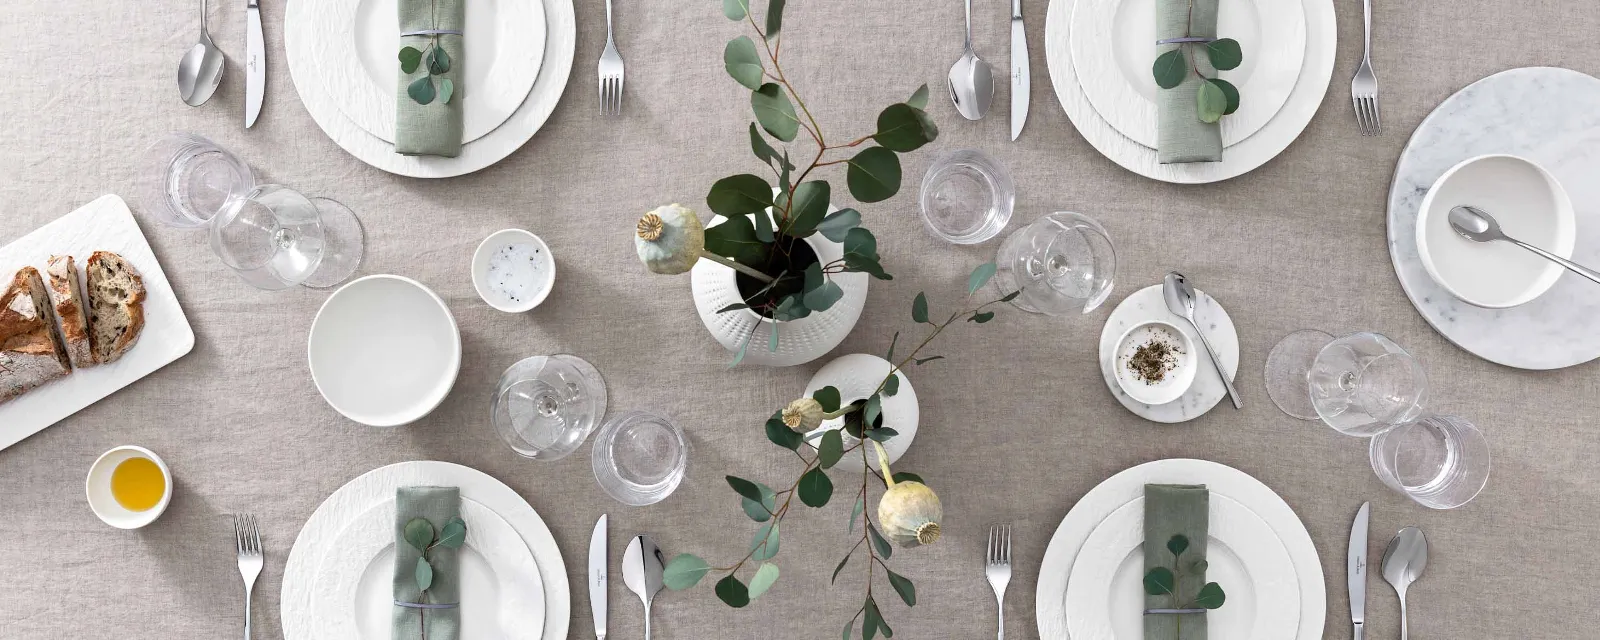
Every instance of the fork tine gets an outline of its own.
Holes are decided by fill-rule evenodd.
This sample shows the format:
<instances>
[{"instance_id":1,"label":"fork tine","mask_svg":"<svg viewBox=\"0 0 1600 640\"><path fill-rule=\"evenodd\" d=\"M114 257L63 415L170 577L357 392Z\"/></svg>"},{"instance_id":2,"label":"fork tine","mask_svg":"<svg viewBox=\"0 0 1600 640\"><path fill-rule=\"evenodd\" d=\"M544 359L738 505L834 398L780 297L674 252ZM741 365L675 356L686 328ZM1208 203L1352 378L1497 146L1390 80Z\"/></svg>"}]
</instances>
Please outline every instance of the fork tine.
<instances>
[{"instance_id":1,"label":"fork tine","mask_svg":"<svg viewBox=\"0 0 1600 640\"><path fill-rule=\"evenodd\" d=\"M236 514L233 517L233 523L235 536L236 550L237 553L243 553L243 539L241 529L240 515Z\"/></svg>"},{"instance_id":2,"label":"fork tine","mask_svg":"<svg viewBox=\"0 0 1600 640\"><path fill-rule=\"evenodd\" d=\"M1002 562L1005 564L1010 564L1011 560L1011 546L1012 542L1011 529L1011 525L1006 525L1004 529L1004 549Z\"/></svg>"},{"instance_id":3,"label":"fork tine","mask_svg":"<svg viewBox=\"0 0 1600 640\"><path fill-rule=\"evenodd\" d=\"M1381 113L1378 94L1374 94L1371 98L1371 106L1375 128L1375 135L1382 135Z\"/></svg>"},{"instance_id":4,"label":"fork tine","mask_svg":"<svg viewBox=\"0 0 1600 640\"><path fill-rule=\"evenodd\" d=\"M622 85L623 79L620 75L613 78L613 115L620 115L622 95Z\"/></svg>"},{"instance_id":5,"label":"fork tine","mask_svg":"<svg viewBox=\"0 0 1600 640\"><path fill-rule=\"evenodd\" d=\"M256 517L252 514L247 516L249 524L249 534L250 550L252 554L261 554L261 548L258 524Z\"/></svg>"},{"instance_id":6,"label":"fork tine","mask_svg":"<svg viewBox=\"0 0 1600 640\"><path fill-rule=\"evenodd\" d=\"M1368 102L1364 96L1355 98L1355 102L1362 135L1371 136L1373 128Z\"/></svg>"},{"instance_id":7,"label":"fork tine","mask_svg":"<svg viewBox=\"0 0 1600 640\"><path fill-rule=\"evenodd\" d=\"M1379 118L1375 102L1374 97L1370 96L1363 97L1363 105L1367 114L1368 130L1368 135L1378 135L1380 128Z\"/></svg>"},{"instance_id":8,"label":"fork tine","mask_svg":"<svg viewBox=\"0 0 1600 640\"><path fill-rule=\"evenodd\" d=\"M998 532L998 525L991 525L991 529L988 538L988 544L986 552L986 564L994 564L995 558L995 550Z\"/></svg>"},{"instance_id":9,"label":"fork tine","mask_svg":"<svg viewBox=\"0 0 1600 640\"><path fill-rule=\"evenodd\" d=\"M616 104L617 114L620 115L622 100L624 89L625 76L621 75L617 75L617 95Z\"/></svg>"}]
</instances>

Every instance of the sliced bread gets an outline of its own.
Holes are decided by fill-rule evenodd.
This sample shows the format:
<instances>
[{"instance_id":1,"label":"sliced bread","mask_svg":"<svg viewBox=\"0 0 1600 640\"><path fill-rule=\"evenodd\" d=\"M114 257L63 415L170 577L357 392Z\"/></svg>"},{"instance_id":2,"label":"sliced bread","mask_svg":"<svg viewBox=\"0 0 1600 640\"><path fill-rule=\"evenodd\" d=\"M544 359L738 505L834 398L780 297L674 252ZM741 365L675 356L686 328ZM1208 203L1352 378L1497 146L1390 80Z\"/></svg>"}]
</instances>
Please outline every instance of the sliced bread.
<instances>
[{"instance_id":1,"label":"sliced bread","mask_svg":"<svg viewBox=\"0 0 1600 640\"><path fill-rule=\"evenodd\" d=\"M144 326L143 304L147 293L138 272L122 256L106 251L95 251L86 262L90 337L95 359L101 364L109 364L121 358L136 342Z\"/></svg>"},{"instance_id":2,"label":"sliced bread","mask_svg":"<svg viewBox=\"0 0 1600 640\"><path fill-rule=\"evenodd\" d=\"M49 279L49 295L61 328L62 334L71 363L76 368L92 367L96 362L90 340L86 308L83 301L82 285L79 276L79 272L72 256L51 256L46 272Z\"/></svg>"},{"instance_id":3,"label":"sliced bread","mask_svg":"<svg viewBox=\"0 0 1600 640\"><path fill-rule=\"evenodd\" d=\"M68 375L71 371L70 361L60 334L50 313L49 295L39 272L31 266L18 271L7 288L0 292L0 403L6 402L49 381Z\"/></svg>"}]
</instances>

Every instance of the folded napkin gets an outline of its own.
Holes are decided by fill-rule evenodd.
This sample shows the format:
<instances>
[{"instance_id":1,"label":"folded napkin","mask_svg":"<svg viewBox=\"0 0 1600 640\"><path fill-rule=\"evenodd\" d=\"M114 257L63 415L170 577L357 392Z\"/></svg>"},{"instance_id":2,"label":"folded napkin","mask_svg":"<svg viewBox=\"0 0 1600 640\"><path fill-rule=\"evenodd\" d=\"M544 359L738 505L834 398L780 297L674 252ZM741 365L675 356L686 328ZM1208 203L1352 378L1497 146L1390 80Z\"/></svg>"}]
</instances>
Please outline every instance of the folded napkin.
<instances>
[{"instance_id":1,"label":"folded napkin","mask_svg":"<svg viewBox=\"0 0 1600 640\"><path fill-rule=\"evenodd\" d=\"M1162 164L1222 161L1223 148L1219 123L1204 123L1198 117L1197 94L1203 80L1190 70L1182 83L1171 89L1158 89L1158 159ZM1160 40L1187 36L1213 38L1217 35L1218 0L1156 0L1156 39ZM1185 56L1209 77L1216 75L1201 45L1189 45L1191 55ZM1178 44L1158 45L1158 54L1183 46ZM1192 26L1190 22L1191 1L1193 13Z\"/></svg>"},{"instance_id":2,"label":"folded napkin","mask_svg":"<svg viewBox=\"0 0 1600 640\"><path fill-rule=\"evenodd\" d=\"M447 104L437 97L427 105L418 104L406 91L413 81L428 75L426 60L411 75L400 70L398 80L395 141L396 152L405 155L458 156L462 147L463 125L461 74L463 56L463 35L446 34L437 36L439 44L450 57L450 71L432 78L437 91L439 80L448 78L455 85L454 96ZM398 0L399 33L429 30L463 30L465 0ZM425 51L434 38L430 35L401 36L396 51L408 45Z\"/></svg>"},{"instance_id":3,"label":"folded napkin","mask_svg":"<svg viewBox=\"0 0 1600 640\"><path fill-rule=\"evenodd\" d=\"M1183 600L1176 602L1168 595L1145 595L1146 608L1180 608L1196 595L1206 582L1203 562L1206 558L1209 517L1209 493L1205 485L1172 485L1146 484L1144 490L1145 571L1158 567L1175 568L1175 557L1166 545L1175 534L1187 536L1189 546L1176 560L1180 569L1176 584L1177 592ZM1143 616L1144 637L1148 640L1207 640L1206 612L1182 614L1147 614Z\"/></svg>"},{"instance_id":4,"label":"folded napkin","mask_svg":"<svg viewBox=\"0 0 1600 640\"><path fill-rule=\"evenodd\" d=\"M399 487L396 493L396 552L394 572L394 599L396 603L459 604L459 551L440 544L427 553L433 569L432 583L425 596L417 589L416 572L418 560L422 553L407 542L404 533L405 525L415 518L424 518L433 525L435 534L451 519L459 516L460 506L459 489L454 487ZM458 640L460 632L460 608L416 608L397 605L393 613L392 640Z\"/></svg>"}]
</instances>

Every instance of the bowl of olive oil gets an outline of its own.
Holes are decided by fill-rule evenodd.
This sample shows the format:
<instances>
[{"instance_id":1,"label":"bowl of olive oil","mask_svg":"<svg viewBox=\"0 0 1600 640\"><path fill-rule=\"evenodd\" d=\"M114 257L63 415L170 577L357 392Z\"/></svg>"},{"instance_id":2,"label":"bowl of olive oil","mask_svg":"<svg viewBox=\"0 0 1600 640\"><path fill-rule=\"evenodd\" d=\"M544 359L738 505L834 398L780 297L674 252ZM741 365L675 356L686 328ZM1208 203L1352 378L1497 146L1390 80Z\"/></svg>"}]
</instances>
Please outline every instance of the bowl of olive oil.
<instances>
[{"instance_id":1,"label":"bowl of olive oil","mask_svg":"<svg viewBox=\"0 0 1600 640\"><path fill-rule=\"evenodd\" d=\"M86 481L86 493L90 507L100 519L111 526L123 529L133 529L145 526L157 519L167 507L173 492L172 476L168 466L154 453L139 446L120 446L102 454L90 468Z\"/></svg>"}]
</instances>

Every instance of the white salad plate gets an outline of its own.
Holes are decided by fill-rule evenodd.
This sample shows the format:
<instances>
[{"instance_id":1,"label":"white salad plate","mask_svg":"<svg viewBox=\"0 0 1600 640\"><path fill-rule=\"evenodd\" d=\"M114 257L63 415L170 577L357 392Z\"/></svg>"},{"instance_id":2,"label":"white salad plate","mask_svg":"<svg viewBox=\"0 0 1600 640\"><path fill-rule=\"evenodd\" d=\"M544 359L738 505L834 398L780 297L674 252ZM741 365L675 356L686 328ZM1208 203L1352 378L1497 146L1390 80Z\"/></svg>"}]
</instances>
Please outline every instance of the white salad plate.
<instances>
[{"instance_id":1,"label":"white salad plate","mask_svg":"<svg viewBox=\"0 0 1600 640\"><path fill-rule=\"evenodd\" d=\"M560 549L540 516L517 492L489 475L462 465L436 461L411 461L381 467L353 479L330 495L311 515L297 537L286 562L282 584L280 611L285 640L347 640L363 636L335 633L336 618L348 615L348 609L326 609L321 601L325 594L318 568L347 551L339 544L347 529L359 521L376 518L367 512L389 505L386 544L393 544L392 506L397 488L408 486L458 486L463 502L464 520L476 512L473 502L506 522L532 554L542 592L543 608L504 612L537 634L514 636L559 640L567 638L571 607L569 584ZM372 555L358 559L367 574L363 580L383 582L391 578L389 571ZM507 579L522 582L525 576L508 576L514 569L498 563L494 568L499 586ZM479 606L466 600L472 593L463 593L463 608ZM469 557L465 571L477 573ZM490 534L491 522L478 533ZM492 632L492 625L486 625L479 631ZM475 525L469 521L469 539ZM507 602L501 593L500 606Z\"/></svg>"},{"instance_id":2,"label":"white salad plate","mask_svg":"<svg viewBox=\"0 0 1600 640\"><path fill-rule=\"evenodd\" d=\"M1073 62L1085 95L1105 121L1129 139L1152 149L1157 148L1158 132L1157 94L1161 91L1151 74L1155 59L1166 47L1156 45L1155 2L1148 0L1080 0L1072 12L1070 42ZM1301 3L1278 0L1219 0L1217 37L1238 40L1245 55L1238 68L1219 72L1218 77L1237 86L1241 96L1239 109L1220 120L1224 147L1236 145L1264 127L1287 101L1302 70L1306 49L1305 11ZM1203 55L1203 45L1189 45L1189 51Z\"/></svg>"},{"instance_id":3,"label":"white salad plate","mask_svg":"<svg viewBox=\"0 0 1600 640\"><path fill-rule=\"evenodd\" d=\"M1297 632L1273 640L1313 640L1322 638L1326 615L1326 589L1319 557L1309 534L1297 515L1273 490L1242 471L1210 461L1187 459L1168 459L1146 463L1119 472L1086 493L1066 515L1052 537L1042 561L1036 593L1037 623L1041 640L1106 640L1106 637L1074 636L1069 632L1067 595L1070 581L1079 579L1072 570L1092 533L1116 511L1142 498L1146 483L1206 485L1214 502L1220 497L1233 500L1260 518L1278 539L1288 555L1299 588ZM1113 555L1113 560L1122 561L1127 555ZM1212 637L1241 637L1216 634ZM1225 590L1235 589L1225 584Z\"/></svg>"},{"instance_id":4,"label":"white salad plate","mask_svg":"<svg viewBox=\"0 0 1600 640\"><path fill-rule=\"evenodd\" d=\"M1303 131L1320 106L1332 76L1336 48L1337 28L1332 0L1302 0L1306 30L1304 61L1291 93L1283 105L1258 132L1225 149L1222 162L1174 164L1162 164L1155 149L1123 135L1100 114L1088 97L1078 78L1086 72L1078 70L1072 53L1071 24L1078 0L1051 0L1047 14L1045 45L1048 67L1057 96L1069 118L1087 141L1110 160L1135 173L1156 180L1175 183L1209 183L1233 178L1258 168L1285 150Z\"/></svg>"},{"instance_id":5,"label":"white salad plate","mask_svg":"<svg viewBox=\"0 0 1600 640\"><path fill-rule=\"evenodd\" d=\"M1131 294L1118 304L1107 319L1100 336L1099 355L1103 378L1109 390L1123 406L1138 416L1158 423L1178 423L1198 417L1211 409L1226 396L1226 386L1209 356L1197 353L1194 377L1186 390L1174 400L1161 404L1147 404L1130 396L1118 381L1116 372L1119 340L1130 328L1152 321L1161 321L1181 328L1197 351L1205 348L1191 335L1188 320L1170 312L1163 297L1162 284L1148 286ZM1240 345L1237 331L1231 318L1219 303L1205 292L1196 290L1196 319L1219 354L1223 364L1236 380L1239 367Z\"/></svg>"},{"instance_id":6,"label":"white salad plate","mask_svg":"<svg viewBox=\"0 0 1600 640\"><path fill-rule=\"evenodd\" d=\"M1300 611L1299 581L1281 541L1258 515L1228 497L1214 493L1210 496L1206 579L1222 586L1226 595L1224 607L1206 613L1208 636L1241 640L1280 640L1297 636ZM1143 517L1145 500L1141 497L1118 508L1094 529L1075 559L1067 587L1068 628L1073 637L1112 640L1144 640L1142 611L1147 607L1143 579L1145 569Z\"/></svg>"},{"instance_id":7,"label":"white salad plate","mask_svg":"<svg viewBox=\"0 0 1600 640\"><path fill-rule=\"evenodd\" d=\"M463 101L463 142L471 143L499 127L520 107L534 85L544 53L546 30L543 0L476 0L466 3L462 41L465 52L455 52L460 89L452 99ZM344 88L337 102L342 113L370 134L392 144L394 138L399 60L397 0L324 0L316 5L322 16L310 23L316 30L309 39L322 86Z\"/></svg>"},{"instance_id":8,"label":"white salad plate","mask_svg":"<svg viewBox=\"0 0 1600 640\"><path fill-rule=\"evenodd\" d=\"M333 408L349 419L371 426L390 427L411 423L435 409L450 392L459 371L462 354L459 327L442 298L416 280L394 275L371 275L345 284L325 301L312 322L308 344L309 367L316 388Z\"/></svg>"}]
</instances>

